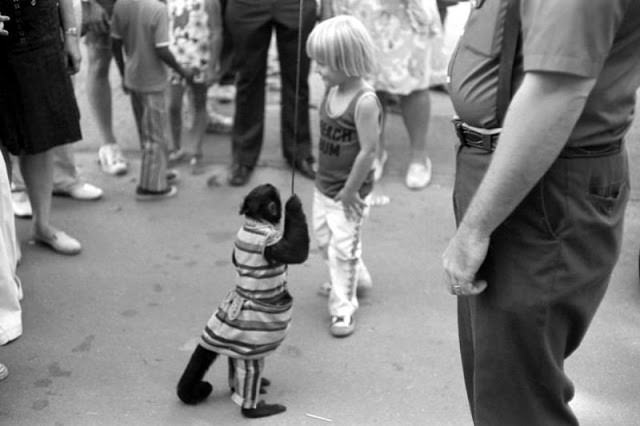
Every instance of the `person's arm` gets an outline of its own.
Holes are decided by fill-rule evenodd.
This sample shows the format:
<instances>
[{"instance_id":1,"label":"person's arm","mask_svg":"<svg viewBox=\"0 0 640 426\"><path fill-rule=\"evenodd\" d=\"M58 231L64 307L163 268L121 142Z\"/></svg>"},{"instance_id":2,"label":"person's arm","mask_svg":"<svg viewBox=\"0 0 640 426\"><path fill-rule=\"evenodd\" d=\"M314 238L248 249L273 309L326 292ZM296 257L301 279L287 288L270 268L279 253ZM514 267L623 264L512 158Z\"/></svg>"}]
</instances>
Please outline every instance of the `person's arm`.
<instances>
[{"instance_id":1,"label":"person's arm","mask_svg":"<svg viewBox=\"0 0 640 426\"><path fill-rule=\"evenodd\" d=\"M358 192L370 171L376 155L376 149L379 143L380 137L380 117L381 111L377 100L375 96L366 95L361 98L356 107L355 122L360 144L360 150L355 160L350 173L342 190L335 196L334 200L342 202L348 217L353 216L357 217L361 215L365 205Z\"/></svg>"},{"instance_id":2,"label":"person's arm","mask_svg":"<svg viewBox=\"0 0 640 426\"><path fill-rule=\"evenodd\" d=\"M0 35L5 36L9 35L8 34L8 33L4 28L4 22L8 21L9 19L9 17L4 15L0 15Z\"/></svg>"},{"instance_id":3,"label":"person's arm","mask_svg":"<svg viewBox=\"0 0 640 426\"><path fill-rule=\"evenodd\" d=\"M122 39L118 38L111 36L112 46L112 52L118 69L122 79L124 81L125 67L123 51L123 43Z\"/></svg>"},{"instance_id":4,"label":"person's arm","mask_svg":"<svg viewBox=\"0 0 640 426\"><path fill-rule=\"evenodd\" d=\"M73 74L77 73L80 70L81 56L79 45L79 36L80 36L75 17L73 0L59 0L59 8L62 27L64 34L64 49L67 57L69 72Z\"/></svg>"},{"instance_id":5,"label":"person's arm","mask_svg":"<svg viewBox=\"0 0 640 426\"><path fill-rule=\"evenodd\" d=\"M155 52L161 61L174 70L190 84L193 82L193 78L195 71L191 69L186 69L179 64L170 50L169 45L169 17L166 4L160 2L156 4L159 6L155 14L148 18L153 22L154 32L153 37L155 42L154 47Z\"/></svg>"},{"instance_id":6,"label":"person's arm","mask_svg":"<svg viewBox=\"0 0 640 426\"><path fill-rule=\"evenodd\" d=\"M486 282L475 282L475 275L486 257L491 234L517 206L558 157L566 143L584 107L587 98L595 83L595 79L565 74L542 72L527 72L509 107L500 137L490 165L466 213L443 255L443 262L448 286L460 284L464 295L478 294L486 288Z\"/></svg>"},{"instance_id":7,"label":"person's arm","mask_svg":"<svg viewBox=\"0 0 640 426\"><path fill-rule=\"evenodd\" d=\"M264 252L265 258L269 260L287 264L299 264L304 262L308 257L310 241L306 219L300 200L296 195L292 195L285 205L285 219L283 237L276 243L266 247Z\"/></svg>"},{"instance_id":8,"label":"person's arm","mask_svg":"<svg viewBox=\"0 0 640 426\"><path fill-rule=\"evenodd\" d=\"M210 61L206 76L205 77L205 84L208 86L212 84L219 78L220 66L220 57L222 49L223 37L223 25L221 8L219 0L209 0L208 3L210 13L209 14L210 48Z\"/></svg>"},{"instance_id":9,"label":"person's arm","mask_svg":"<svg viewBox=\"0 0 640 426\"><path fill-rule=\"evenodd\" d=\"M155 51L159 58L167 65L173 69L182 77L189 83L191 83L195 74L193 70L182 67L176 60L174 56L171 52L168 45L164 45L160 46L156 46Z\"/></svg>"},{"instance_id":10,"label":"person's arm","mask_svg":"<svg viewBox=\"0 0 640 426\"><path fill-rule=\"evenodd\" d=\"M105 33L109 31L109 16L102 6L95 0L82 0L81 4L82 10L82 23L81 34L83 35L89 31L97 33Z\"/></svg>"},{"instance_id":11,"label":"person's arm","mask_svg":"<svg viewBox=\"0 0 640 426\"><path fill-rule=\"evenodd\" d=\"M320 10L320 19L323 20L329 19L335 15L335 12L333 6L333 0L319 0L321 1Z\"/></svg>"}]
</instances>

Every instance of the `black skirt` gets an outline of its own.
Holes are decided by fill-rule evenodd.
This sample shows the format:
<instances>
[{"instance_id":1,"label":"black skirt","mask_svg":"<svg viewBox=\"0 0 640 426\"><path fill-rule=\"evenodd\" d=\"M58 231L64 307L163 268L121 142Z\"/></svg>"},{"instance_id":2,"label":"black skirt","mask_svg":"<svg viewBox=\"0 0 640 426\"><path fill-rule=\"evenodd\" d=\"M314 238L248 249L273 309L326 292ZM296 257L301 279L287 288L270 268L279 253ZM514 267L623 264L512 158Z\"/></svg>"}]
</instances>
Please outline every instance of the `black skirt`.
<instances>
[{"instance_id":1,"label":"black skirt","mask_svg":"<svg viewBox=\"0 0 640 426\"><path fill-rule=\"evenodd\" d=\"M35 154L47 151L56 146L77 141L82 138L79 121L80 115L66 61L66 56L61 44L56 40L31 50L15 52L8 49L0 49L0 141L13 155Z\"/></svg>"}]
</instances>

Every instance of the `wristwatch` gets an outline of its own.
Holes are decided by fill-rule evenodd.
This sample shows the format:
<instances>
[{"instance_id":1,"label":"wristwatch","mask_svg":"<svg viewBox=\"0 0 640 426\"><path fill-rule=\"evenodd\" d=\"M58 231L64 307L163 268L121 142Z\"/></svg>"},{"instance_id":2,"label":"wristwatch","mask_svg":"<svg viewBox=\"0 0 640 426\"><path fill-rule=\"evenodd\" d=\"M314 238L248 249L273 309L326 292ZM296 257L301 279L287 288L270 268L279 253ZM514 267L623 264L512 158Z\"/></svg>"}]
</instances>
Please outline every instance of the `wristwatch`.
<instances>
[{"instance_id":1,"label":"wristwatch","mask_svg":"<svg viewBox=\"0 0 640 426\"><path fill-rule=\"evenodd\" d=\"M79 34L79 32L77 27L73 26L68 28L64 31L65 35L72 36L78 36Z\"/></svg>"}]
</instances>

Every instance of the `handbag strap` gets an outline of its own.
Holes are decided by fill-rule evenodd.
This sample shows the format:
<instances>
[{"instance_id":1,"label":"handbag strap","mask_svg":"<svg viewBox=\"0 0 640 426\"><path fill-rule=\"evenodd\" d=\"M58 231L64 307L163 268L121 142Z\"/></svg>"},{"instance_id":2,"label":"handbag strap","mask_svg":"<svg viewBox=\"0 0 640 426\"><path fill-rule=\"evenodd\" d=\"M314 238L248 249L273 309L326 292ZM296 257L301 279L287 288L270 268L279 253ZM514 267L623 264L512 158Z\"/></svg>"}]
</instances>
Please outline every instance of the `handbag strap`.
<instances>
[{"instance_id":1,"label":"handbag strap","mask_svg":"<svg viewBox=\"0 0 640 426\"><path fill-rule=\"evenodd\" d=\"M512 77L516 53L521 33L521 25L519 13L520 0L506 0L507 4L506 9L503 28L502 43L499 63L498 84L496 106L496 115L499 125L502 126L505 115L513 94L513 84Z\"/></svg>"}]
</instances>

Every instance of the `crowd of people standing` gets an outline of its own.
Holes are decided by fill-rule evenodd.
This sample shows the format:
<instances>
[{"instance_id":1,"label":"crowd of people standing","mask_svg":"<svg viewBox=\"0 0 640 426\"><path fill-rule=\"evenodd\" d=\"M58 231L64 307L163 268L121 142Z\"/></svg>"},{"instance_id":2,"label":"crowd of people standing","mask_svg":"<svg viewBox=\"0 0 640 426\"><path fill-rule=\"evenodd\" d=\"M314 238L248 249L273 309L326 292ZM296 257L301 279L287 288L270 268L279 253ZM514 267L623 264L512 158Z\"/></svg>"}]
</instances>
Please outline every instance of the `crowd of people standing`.
<instances>
[{"instance_id":1,"label":"crowd of people standing","mask_svg":"<svg viewBox=\"0 0 640 426\"><path fill-rule=\"evenodd\" d=\"M103 192L77 178L66 186L54 187L54 151L81 139L79 113L71 78L81 67L79 40L84 31L89 54L88 95L103 141L97 157L106 174L125 174L129 168L113 133L109 65L113 56L123 79L123 89L130 97L142 153L141 170L135 195L138 200L159 200L177 195L177 174L169 165L183 156L179 107L185 91L189 92L196 116L187 139L195 146L193 167L198 166L207 119L206 98L210 86L226 72L234 75L236 93L228 184L242 187L250 181L261 151L264 137L265 82L269 45L274 31L281 74L281 144L283 157L294 171L314 181L314 232L329 266L330 333L342 338L354 333L358 286L370 287L371 278L361 258L360 227L366 215L373 183L382 176L387 155L384 145L385 103L396 97L411 145L405 180L408 189L427 187L433 171L427 148L433 51L442 32L443 9L435 0L382 1L248 0L81 0L85 25L78 24L72 1L0 0L0 51L0 140L5 160L0 167L1 269L0 312L2 344L21 335L19 300L23 296L15 268L19 258L9 194L11 170L18 165L32 209L33 239L59 253L71 255L81 252L81 242L51 224L51 195L57 193L80 199L97 199ZM445 285L458 300L458 327L463 369L472 416L475 424L578 424L569 404L574 387L563 371L564 359L577 349L603 296L620 248L623 215L628 195L628 172L623 140L633 117L636 90L640 83L640 6L631 0L602 0L586 7L580 2L551 3L539 0L476 1L449 72L458 146L454 202L457 230L443 255ZM311 57L327 85L320 111L320 151L316 168L309 114ZM225 26L234 60L223 60ZM172 103L165 102L171 80ZM319 19L332 23L315 27ZM8 369L0 365L0 380Z\"/></svg>"}]
</instances>

